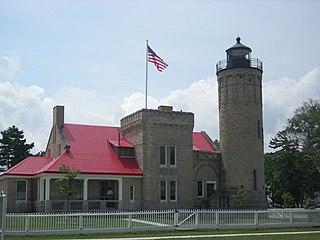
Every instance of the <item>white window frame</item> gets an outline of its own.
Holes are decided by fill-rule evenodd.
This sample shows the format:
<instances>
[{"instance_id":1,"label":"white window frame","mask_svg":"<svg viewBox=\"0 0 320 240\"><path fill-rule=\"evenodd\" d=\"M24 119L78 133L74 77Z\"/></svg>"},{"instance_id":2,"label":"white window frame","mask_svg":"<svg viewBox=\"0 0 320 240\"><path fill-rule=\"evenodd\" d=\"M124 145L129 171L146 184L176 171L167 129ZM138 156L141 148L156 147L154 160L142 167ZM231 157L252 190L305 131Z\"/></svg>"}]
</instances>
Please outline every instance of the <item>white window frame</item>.
<instances>
[{"instance_id":1,"label":"white window frame","mask_svg":"<svg viewBox=\"0 0 320 240\"><path fill-rule=\"evenodd\" d=\"M28 197L28 189L27 180L17 180L16 183L16 200L19 201L27 201ZM18 199L18 182L24 182L25 184L25 199Z\"/></svg>"},{"instance_id":2,"label":"white window frame","mask_svg":"<svg viewBox=\"0 0 320 240\"><path fill-rule=\"evenodd\" d=\"M175 167L177 164L177 147L172 145L170 147L169 145L168 151L169 159L168 157L169 164L171 167ZM174 164L171 164L171 148L174 148Z\"/></svg>"},{"instance_id":3,"label":"white window frame","mask_svg":"<svg viewBox=\"0 0 320 240\"><path fill-rule=\"evenodd\" d=\"M203 180L197 180L197 197L200 198L204 198L204 185L205 185ZM203 194L199 195L199 182L201 182L201 193Z\"/></svg>"},{"instance_id":4,"label":"white window frame","mask_svg":"<svg viewBox=\"0 0 320 240\"><path fill-rule=\"evenodd\" d=\"M167 194L168 194L167 191L167 181L165 180L160 180L159 187L159 194L160 202L167 202L168 197ZM162 183L164 183L164 188L165 186L164 192L165 190L165 196L164 194L165 199L162 199Z\"/></svg>"},{"instance_id":5,"label":"white window frame","mask_svg":"<svg viewBox=\"0 0 320 240\"><path fill-rule=\"evenodd\" d=\"M172 180L170 181L169 182L170 186L169 191L170 189L170 193L169 196L170 202L177 202L177 182L176 180ZM172 187L171 183L174 183L174 188L175 190L174 195L174 199L171 199L172 194L171 196Z\"/></svg>"},{"instance_id":6,"label":"white window frame","mask_svg":"<svg viewBox=\"0 0 320 240\"><path fill-rule=\"evenodd\" d=\"M135 186L134 185L130 185L129 188L129 200L130 202L134 202L135 200Z\"/></svg>"},{"instance_id":7,"label":"white window frame","mask_svg":"<svg viewBox=\"0 0 320 240\"><path fill-rule=\"evenodd\" d=\"M159 163L161 167L165 167L167 166L168 154L168 147L165 145L160 145L159 148ZM165 153L164 158L164 163L162 163L162 159L161 156L162 158L161 152L161 148L163 147L164 149L164 155Z\"/></svg>"}]
</instances>

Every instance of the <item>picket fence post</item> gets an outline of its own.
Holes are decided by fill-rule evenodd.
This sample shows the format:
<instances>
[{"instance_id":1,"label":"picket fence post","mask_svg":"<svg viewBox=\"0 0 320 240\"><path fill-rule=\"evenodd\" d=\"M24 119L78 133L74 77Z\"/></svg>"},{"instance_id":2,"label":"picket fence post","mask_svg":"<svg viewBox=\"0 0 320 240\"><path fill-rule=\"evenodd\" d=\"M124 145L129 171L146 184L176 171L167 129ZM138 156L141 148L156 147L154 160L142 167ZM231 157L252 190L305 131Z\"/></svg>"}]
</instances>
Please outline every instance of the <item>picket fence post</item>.
<instances>
[{"instance_id":1,"label":"picket fence post","mask_svg":"<svg viewBox=\"0 0 320 240\"><path fill-rule=\"evenodd\" d=\"M132 213L129 213L128 220L128 226L127 224L128 228L132 228Z\"/></svg>"},{"instance_id":2,"label":"picket fence post","mask_svg":"<svg viewBox=\"0 0 320 240\"><path fill-rule=\"evenodd\" d=\"M179 213L177 209L175 209L174 214L174 227L178 227Z\"/></svg>"},{"instance_id":3,"label":"picket fence post","mask_svg":"<svg viewBox=\"0 0 320 240\"><path fill-rule=\"evenodd\" d=\"M215 214L215 225L218 226L219 224L219 211L216 211Z\"/></svg>"}]
</instances>

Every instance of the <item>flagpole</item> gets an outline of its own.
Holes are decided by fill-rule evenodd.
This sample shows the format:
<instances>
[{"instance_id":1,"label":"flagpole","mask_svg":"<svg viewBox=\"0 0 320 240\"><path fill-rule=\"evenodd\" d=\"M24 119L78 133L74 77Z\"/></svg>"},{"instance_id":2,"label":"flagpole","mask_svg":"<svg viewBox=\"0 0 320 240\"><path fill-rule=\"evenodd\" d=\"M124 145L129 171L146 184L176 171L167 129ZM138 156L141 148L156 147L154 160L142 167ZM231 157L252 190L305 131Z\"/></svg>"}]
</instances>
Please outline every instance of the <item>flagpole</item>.
<instances>
[{"instance_id":1,"label":"flagpole","mask_svg":"<svg viewBox=\"0 0 320 240\"><path fill-rule=\"evenodd\" d=\"M147 95L148 97L147 93L148 94L147 90L148 84L148 38L146 41L146 78L145 93L145 107L147 110Z\"/></svg>"}]
</instances>

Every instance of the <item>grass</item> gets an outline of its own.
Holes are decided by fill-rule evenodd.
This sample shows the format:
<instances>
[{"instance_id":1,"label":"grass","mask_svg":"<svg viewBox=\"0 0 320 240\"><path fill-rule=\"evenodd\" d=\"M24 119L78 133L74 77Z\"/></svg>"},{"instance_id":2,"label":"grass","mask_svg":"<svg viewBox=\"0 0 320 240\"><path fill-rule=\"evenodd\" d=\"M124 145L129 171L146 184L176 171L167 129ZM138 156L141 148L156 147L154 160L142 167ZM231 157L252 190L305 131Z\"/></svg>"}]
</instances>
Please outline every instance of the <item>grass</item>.
<instances>
[{"instance_id":1,"label":"grass","mask_svg":"<svg viewBox=\"0 0 320 240\"><path fill-rule=\"evenodd\" d=\"M5 240L37 240L44 239L48 240L67 239L88 239L111 238L128 238L151 237L174 236L203 235L226 234L233 234L274 232L314 231L319 231L320 229L319 227L310 227L300 228L294 227L296 228L289 228L257 229L239 229L217 230L210 229L202 230L195 230L173 231L146 231L142 232L122 233L93 234L73 234L57 235L35 236L5 236ZM257 240L271 240L275 239L280 240L313 240L320 239L320 233L312 233L314 234L296 235L279 235L257 236L250 236L232 237L231 240ZM211 237L205 238L196 238L196 237L191 240L202 240L213 239ZM228 239L230 238L221 238L219 237L214 239Z\"/></svg>"}]
</instances>

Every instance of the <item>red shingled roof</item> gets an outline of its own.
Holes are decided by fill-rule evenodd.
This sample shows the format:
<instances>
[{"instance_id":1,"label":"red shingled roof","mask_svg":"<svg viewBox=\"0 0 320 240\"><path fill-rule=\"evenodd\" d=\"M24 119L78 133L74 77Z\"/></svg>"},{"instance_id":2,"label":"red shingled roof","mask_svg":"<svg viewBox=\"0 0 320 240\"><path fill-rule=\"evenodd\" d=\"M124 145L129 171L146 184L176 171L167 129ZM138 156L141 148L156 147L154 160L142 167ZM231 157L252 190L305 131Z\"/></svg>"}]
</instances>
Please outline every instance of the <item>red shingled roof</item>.
<instances>
[{"instance_id":1,"label":"red shingled roof","mask_svg":"<svg viewBox=\"0 0 320 240\"><path fill-rule=\"evenodd\" d=\"M117 156L113 149L112 145L115 147L134 147L131 143L122 137L118 127L95 126L74 124L64 124L62 131L66 141L66 144L70 146L70 151L65 152L56 159L44 157L29 157L4 173L4 175L36 175L42 173L58 173L61 165L64 164L68 166L72 169L79 169L82 174L136 175L141 175L143 174L135 158L121 158ZM209 142L203 133L199 132L193 132L193 150L216 152L214 148Z\"/></svg>"},{"instance_id":2,"label":"red shingled roof","mask_svg":"<svg viewBox=\"0 0 320 240\"><path fill-rule=\"evenodd\" d=\"M199 151L203 151L216 152L217 150L212 146L203 132L193 132L193 150Z\"/></svg>"}]
</instances>

